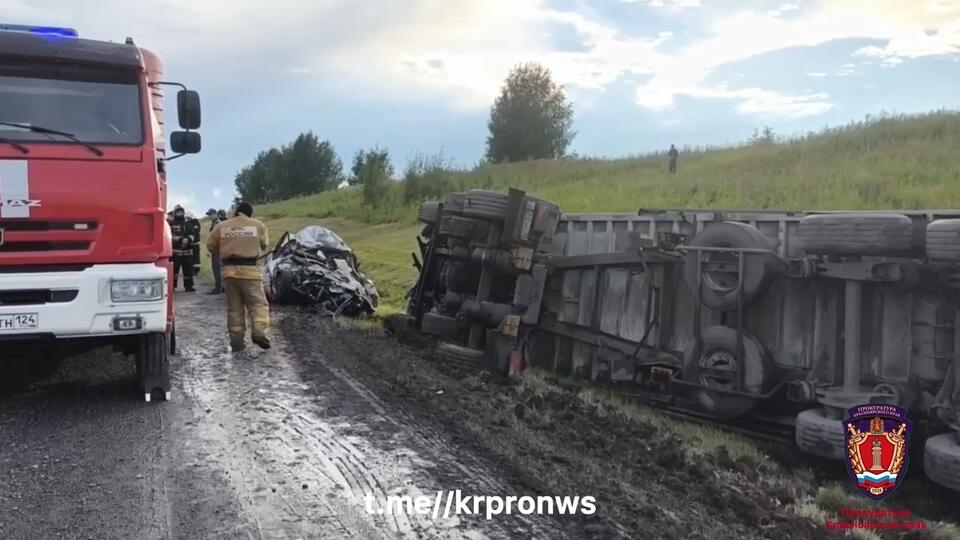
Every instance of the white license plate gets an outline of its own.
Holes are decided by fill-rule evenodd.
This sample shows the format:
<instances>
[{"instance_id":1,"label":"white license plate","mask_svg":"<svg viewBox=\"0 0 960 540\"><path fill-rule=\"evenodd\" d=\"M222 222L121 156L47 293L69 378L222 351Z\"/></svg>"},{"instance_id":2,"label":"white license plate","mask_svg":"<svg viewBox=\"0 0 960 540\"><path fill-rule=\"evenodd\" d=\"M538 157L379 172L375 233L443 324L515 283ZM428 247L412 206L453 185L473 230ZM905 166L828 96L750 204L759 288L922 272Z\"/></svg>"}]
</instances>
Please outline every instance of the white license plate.
<instances>
[{"instance_id":1,"label":"white license plate","mask_svg":"<svg viewBox=\"0 0 960 540\"><path fill-rule=\"evenodd\" d=\"M36 329L39 327L38 322L38 313L22 313L18 314L0 315L0 332Z\"/></svg>"}]
</instances>

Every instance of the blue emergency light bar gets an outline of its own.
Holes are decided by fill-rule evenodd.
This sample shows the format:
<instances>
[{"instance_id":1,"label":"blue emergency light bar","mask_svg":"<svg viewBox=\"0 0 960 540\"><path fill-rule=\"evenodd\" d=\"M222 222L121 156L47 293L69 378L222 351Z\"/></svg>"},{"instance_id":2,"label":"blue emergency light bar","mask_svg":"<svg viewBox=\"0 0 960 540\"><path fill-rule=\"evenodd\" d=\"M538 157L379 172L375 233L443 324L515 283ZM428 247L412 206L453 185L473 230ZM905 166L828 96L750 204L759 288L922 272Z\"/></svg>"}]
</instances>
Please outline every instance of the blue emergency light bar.
<instances>
[{"instance_id":1,"label":"blue emergency light bar","mask_svg":"<svg viewBox=\"0 0 960 540\"><path fill-rule=\"evenodd\" d=\"M0 24L0 31L12 31L27 32L39 35L54 37L78 37L78 33L75 29L63 27L43 26L20 25L8 24Z\"/></svg>"}]
</instances>

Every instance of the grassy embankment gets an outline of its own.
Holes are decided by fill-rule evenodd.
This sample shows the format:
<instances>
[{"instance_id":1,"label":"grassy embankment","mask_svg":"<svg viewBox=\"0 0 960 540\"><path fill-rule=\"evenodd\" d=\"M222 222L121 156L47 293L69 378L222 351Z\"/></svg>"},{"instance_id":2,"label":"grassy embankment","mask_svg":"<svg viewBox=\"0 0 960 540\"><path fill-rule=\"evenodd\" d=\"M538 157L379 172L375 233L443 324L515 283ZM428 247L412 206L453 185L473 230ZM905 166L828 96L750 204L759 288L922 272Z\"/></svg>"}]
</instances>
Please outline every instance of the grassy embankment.
<instances>
[{"instance_id":1,"label":"grassy embankment","mask_svg":"<svg viewBox=\"0 0 960 540\"><path fill-rule=\"evenodd\" d=\"M756 144L724 149L683 151L676 176L667 176L661 155L608 160L560 160L484 166L468 171L451 171L433 190L438 193L471 187L503 189L512 185L559 203L564 211L634 211L639 208L676 207L816 209L903 209L960 207L960 113L938 112L919 116L885 118L878 121L854 123L785 142ZM416 203L404 203L402 182L391 184L386 201L378 209L364 204L359 189L352 188L258 206L256 214L268 224L274 241L285 230L295 231L308 224L321 224L336 230L355 250L383 295L383 313L401 309L404 292L415 276L409 253L415 249Z\"/></svg>"}]
</instances>

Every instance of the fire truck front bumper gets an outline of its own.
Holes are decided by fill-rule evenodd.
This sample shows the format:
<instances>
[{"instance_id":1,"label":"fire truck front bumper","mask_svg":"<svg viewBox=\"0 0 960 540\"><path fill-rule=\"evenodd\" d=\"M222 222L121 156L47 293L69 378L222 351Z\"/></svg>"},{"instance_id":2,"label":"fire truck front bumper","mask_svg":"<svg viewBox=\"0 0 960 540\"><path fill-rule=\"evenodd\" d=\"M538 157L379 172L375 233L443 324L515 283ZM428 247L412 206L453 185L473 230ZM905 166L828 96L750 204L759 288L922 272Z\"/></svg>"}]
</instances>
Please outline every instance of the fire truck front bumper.
<instances>
[{"instance_id":1,"label":"fire truck front bumper","mask_svg":"<svg viewBox=\"0 0 960 540\"><path fill-rule=\"evenodd\" d=\"M113 264L93 265L81 270L73 270L42 272L0 272L0 339L36 336L53 336L57 338L108 336L161 332L166 329L168 276L166 267L147 264Z\"/></svg>"}]
</instances>

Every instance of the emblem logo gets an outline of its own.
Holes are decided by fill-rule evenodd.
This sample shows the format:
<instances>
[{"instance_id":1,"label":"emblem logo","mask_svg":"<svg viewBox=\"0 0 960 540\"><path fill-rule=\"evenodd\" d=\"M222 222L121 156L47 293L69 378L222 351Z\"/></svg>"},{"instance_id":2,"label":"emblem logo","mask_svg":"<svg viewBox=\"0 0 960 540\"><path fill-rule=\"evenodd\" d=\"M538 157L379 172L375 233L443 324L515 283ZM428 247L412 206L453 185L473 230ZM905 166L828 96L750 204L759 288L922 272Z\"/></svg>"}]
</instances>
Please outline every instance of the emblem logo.
<instances>
[{"instance_id":1,"label":"emblem logo","mask_svg":"<svg viewBox=\"0 0 960 540\"><path fill-rule=\"evenodd\" d=\"M912 425L905 417L906 410L897 406L881 404L860 405L849 410L850 417L844 422L847 456L847 468L857 487L866 495L876 500L882 499L892 494L905 475L908 461L909 437Z\"/></svg>"}]
</instances>

